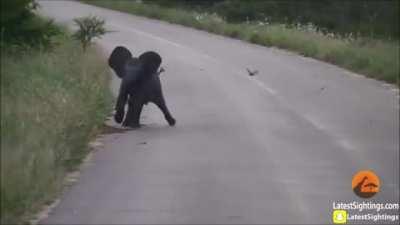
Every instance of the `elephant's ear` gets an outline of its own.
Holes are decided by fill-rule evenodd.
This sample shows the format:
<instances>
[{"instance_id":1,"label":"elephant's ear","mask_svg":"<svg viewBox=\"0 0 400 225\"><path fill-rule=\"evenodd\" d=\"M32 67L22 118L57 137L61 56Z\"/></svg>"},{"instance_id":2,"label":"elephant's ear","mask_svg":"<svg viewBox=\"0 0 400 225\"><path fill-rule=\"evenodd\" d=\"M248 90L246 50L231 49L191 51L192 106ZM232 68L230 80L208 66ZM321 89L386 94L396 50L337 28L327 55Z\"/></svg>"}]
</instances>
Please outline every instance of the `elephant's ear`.
<instances>
[{"instance_id":1,"label":"elephant's ear","mask_svg":"<svg viewBox=\"0 0 400 225\"><path fill-rule=\"evenodd\" d=\"M132 55L130 51L126 48L122 46L117 46L112 52L108 60L108 63L110 67L114 70L118 77L122 78L124 75L124 71L125 63L126 63L128 59L132 58Z\"/></svg>"},{"instance_id":2,"label":"elephant's ear","mask_svg":"<svg viewBox=\"0 0 400 225\"><path fill-rule=\"evenodd\" d=\"M161 56L157 53L153 51L148 51L146 52L145 52L138 57L140 61L141 61L145 68L146 72L152 74L157 72L159 67L161 64L162 60Z\"/></svg>"}]
</instances>

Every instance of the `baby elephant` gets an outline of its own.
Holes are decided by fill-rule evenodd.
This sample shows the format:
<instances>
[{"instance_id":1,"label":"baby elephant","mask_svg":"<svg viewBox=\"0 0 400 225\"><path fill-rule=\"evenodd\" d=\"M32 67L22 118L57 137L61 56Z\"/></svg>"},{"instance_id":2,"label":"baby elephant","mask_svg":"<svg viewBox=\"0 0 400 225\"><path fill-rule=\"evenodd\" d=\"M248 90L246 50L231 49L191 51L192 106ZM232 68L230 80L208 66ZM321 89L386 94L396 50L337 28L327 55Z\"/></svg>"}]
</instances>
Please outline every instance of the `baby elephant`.
<instances>
[{"instance_id":1,"label":"baby elephant","mask_svg":"<svg viewBox=\"0 0 400 225\"><path fill-rule=\"evenodd\" d=\"M159 76L163 69L158 71L162 61L160 55L155 52L150 51L142 54L137 58L133 57L129 50L121 46L117 46L112 52L108 61L110 67L115 71L116 75L122 79L116 106L116 113L114 116L115 122L120 123L123 121L123 126L135 128L140 127L139 119L144 104L152 102L158 106L163 113L165 118L170 126L175 126L176 121L170 113L166 105L162 90ZM126 102L128 102L128 110L124 122L123 120L125 112L124 110Z\"/></svg>"}]
</instances>

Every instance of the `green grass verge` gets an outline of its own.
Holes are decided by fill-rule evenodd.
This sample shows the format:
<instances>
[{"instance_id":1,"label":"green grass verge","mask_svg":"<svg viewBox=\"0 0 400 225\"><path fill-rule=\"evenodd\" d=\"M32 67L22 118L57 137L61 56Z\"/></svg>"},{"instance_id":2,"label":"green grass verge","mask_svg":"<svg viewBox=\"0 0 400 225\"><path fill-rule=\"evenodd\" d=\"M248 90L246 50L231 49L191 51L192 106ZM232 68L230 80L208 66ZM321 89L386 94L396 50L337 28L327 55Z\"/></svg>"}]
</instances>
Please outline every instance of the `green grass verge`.
<instances>
[{"instance_id":1,"label":"green grass verge","mask_svg":"<svg viewBox=\"0 0 400 225\"><path fill-rule=\"evenodd\" d=\"M50 51L35 49L23 50L13 47L2 47L1 58L1 224L8 224L22 223L27 220L29 215L38 210L43 203L47 203L57 195L62 187L62 180L67 171L76 168L88 151L87 144L98 132L106 116L110 111L111 95L108 86L108 70L99 50L94 47L90 48L84 53L79 43L64 35L59 35L53 40L59 44Z\"/></svg>"},{"instance_id":2,"label":"green grass verge","mask_svg":"<svg viewBox=\"0 0 400 225\"><path fill-rule=\"evenodd\" d=\"M85 3L152 18L192 27L199 29L265 46L274 46L293 51L305 56L329 62L367 76L399 85L399 41L390 41L366 39L359 39L355 40L350 37L344 38L331 35L325 35L317 31L313 28L310 29L306 26L289 28L289 27L277 24L235 24L227 23L216 14L198 13L198 12L172 8L163 8L157 5L153 5L138 3L134 1L116 0L112 1L106 0L86 0Z\"/></svg>"}]
</instances>

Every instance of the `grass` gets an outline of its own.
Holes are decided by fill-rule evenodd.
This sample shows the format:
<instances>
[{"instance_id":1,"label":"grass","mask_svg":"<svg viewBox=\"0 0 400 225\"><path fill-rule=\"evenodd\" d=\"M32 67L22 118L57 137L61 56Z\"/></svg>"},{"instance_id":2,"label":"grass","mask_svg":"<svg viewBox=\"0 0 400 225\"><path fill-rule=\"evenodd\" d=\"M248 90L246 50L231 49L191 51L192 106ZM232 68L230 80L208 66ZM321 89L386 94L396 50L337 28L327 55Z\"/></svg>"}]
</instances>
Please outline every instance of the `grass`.
<instances>
[{"instance_id":1,"label":"grass","mask_svg":"<svg viewBox=\"0 0 400 225\"><path fill-rule=\"evenodd\" d=\"M65 35L58 35L53 41L58 43L56 47L50 51L37 49L21 49L17 47L6 46L1 49L1 215L1 224L12 224L21 223L27 220L29 215L39 209L42 204L47 203L61 190L63 178L66 172L75 168L81 161L88 151L87 142L97 134L110 109L111 95L108 88L107 65L98 50L94 47L90 48L84 53L79 42L73 40Z\"/></svg>"},{"instance_id":2,"label":"grass","mask_svg":"<svg viewBox=\"0 0 400 225\"><path fill-rule=\"evenodd\" d=\"M279 48L290 50L305 56L314 58L331 63L364 75L400 86L399 75L399 44L398 40L393 41L387 40L378 40L365 38L353 39L350 34L346 37L340 37L333 34L323 34L311 25L285 26L281 24L269 24L264 22L244 23L236 24L228 23L216 14L210 13L201 13L194 11L171 8L163 8L157 5L152 5L140 3L133 1L116 0L112 1L106 0L85 0L86 3L98 6L147 17L192 27L202 30L239 39L264 46L275 46Z\"/></svg>"}]
</instances>

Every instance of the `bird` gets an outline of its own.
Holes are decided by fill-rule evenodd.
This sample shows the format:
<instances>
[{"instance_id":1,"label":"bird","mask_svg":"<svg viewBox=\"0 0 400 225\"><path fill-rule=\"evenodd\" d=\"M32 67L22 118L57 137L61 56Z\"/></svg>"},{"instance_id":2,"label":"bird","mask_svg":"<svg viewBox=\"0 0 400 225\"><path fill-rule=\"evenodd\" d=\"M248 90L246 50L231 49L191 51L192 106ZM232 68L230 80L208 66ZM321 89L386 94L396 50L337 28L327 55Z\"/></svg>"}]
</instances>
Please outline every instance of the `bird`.
<instances>
[{"instance_id":1,"label":"bird","mask_svg":"<svg viewBox=\"0 0 400 225\"><path fill-rule=\"evenodd\" d=\"M257 74L258 74L258 70L251 71L249 68L246 68L247 72L248 72L249 76L253 76Z\"/></svg>"}]
</instances>

